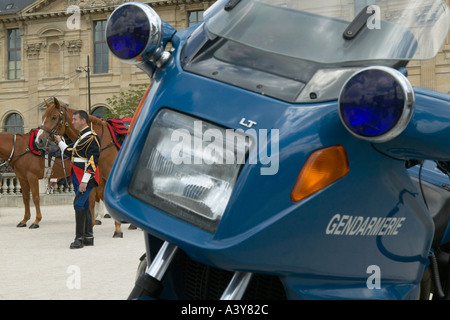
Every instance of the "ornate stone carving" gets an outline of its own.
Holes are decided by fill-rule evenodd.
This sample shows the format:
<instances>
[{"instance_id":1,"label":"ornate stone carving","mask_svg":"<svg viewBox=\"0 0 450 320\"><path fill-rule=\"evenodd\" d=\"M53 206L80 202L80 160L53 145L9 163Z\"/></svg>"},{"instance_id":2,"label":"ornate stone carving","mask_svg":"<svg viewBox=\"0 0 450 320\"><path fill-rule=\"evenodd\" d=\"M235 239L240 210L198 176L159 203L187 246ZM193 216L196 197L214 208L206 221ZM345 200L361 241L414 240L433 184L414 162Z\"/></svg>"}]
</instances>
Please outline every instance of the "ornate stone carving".
<instances>
[{"instance_id":1,"label":"ornate stone carving","mask_svg":"<svg viewBox=\"0 0 450 320\"><path fill-rule=\"evenodd\" d=\"M43 43L25 43L24 48L26 52L28 58L38 58L41 48L45 47L46 45Z\"/></svg>"},{"instance_id":2,"label":"ornate stone carving","mask_svg":"<svg viewBox=\"0 0 450 320\"><path fill-rule=\"evenodd\" d=\"M76 54L80 53L82 45L82 40L80 39L76 39L78 40L69 40L64 42L67 49L70 54Z\"/></svg>"},{"instance_id":3,"label":"ornate stone carving","mask_svg":"<svg viewBox=\"0 0 450 320\"><path fill-rule=\"evenodd\" d=\"M96 0L92 1L84 0L66 0L66 3L67 7L71 5L73 5L77 6L81 8L90 8L108 6L113 6L121 4L127 1L125 0Z\"/></svg>"}]
</instances>

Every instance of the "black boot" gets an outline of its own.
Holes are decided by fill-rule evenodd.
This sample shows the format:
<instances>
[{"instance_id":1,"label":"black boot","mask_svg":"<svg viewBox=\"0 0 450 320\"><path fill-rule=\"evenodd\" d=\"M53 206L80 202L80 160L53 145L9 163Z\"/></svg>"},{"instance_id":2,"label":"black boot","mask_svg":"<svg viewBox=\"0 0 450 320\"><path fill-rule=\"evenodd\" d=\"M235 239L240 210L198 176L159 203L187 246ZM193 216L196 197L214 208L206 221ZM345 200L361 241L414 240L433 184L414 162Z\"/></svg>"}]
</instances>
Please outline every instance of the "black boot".
<instances>
[{"instance_id":1,"label":"black boot","mask_svg":"<svg viewBox=\"0 0 450 320\"><path fill-rule=\"evenodd\" d=\"M85 212L85 223L84 240L83 238L84 242L83 244L86 246L93 246L94 244L94 238L93 229L92 218L90 209L86 209Z\"/></svg>"},{"instance_id":2,"label":"black boot","mask_svg":"<svg viewBox=\"0 0 450 320\"><path fill-rule=\"evenodd\" d=\"M78 209L76 210L75 211L75 219L76 225L75 232L76 234L74 242L70 244L70 249L76 249L83 248L83 241L85 229L85 221L86 221L84 209Z\"/></svg>"}]
</instances>

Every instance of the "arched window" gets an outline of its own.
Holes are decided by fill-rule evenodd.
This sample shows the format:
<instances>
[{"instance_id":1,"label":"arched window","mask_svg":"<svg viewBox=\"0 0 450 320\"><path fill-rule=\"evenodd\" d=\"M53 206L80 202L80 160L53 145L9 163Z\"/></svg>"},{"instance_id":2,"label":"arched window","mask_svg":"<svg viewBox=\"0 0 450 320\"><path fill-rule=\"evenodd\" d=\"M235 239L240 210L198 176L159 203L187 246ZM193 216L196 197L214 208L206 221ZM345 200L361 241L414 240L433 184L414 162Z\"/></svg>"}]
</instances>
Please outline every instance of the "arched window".
<instances>
[{"instance_id":1,"label":"arched window","mask_svg":"<svg viewBox=\"0 0 450 320\"><path fill-rule=\"evenodd\" d=\"M97 117L100 118L106 118L106 114L108 113L109 109L103 106L100 106L96 108L95 109L92 113L92 115Z\"/></svg>"},{"instance_id":2,"label":"arched window","mask_svg":"<svg viewBox=\"0 0 450 320\"><path fill-rule=\"evenodd\" d=\"M24 122L22 118L19 114L15 113L12 113L6 118L5 123L5 130L6 132L15 133L24 133Z\"/></svg>"}]
</instances>

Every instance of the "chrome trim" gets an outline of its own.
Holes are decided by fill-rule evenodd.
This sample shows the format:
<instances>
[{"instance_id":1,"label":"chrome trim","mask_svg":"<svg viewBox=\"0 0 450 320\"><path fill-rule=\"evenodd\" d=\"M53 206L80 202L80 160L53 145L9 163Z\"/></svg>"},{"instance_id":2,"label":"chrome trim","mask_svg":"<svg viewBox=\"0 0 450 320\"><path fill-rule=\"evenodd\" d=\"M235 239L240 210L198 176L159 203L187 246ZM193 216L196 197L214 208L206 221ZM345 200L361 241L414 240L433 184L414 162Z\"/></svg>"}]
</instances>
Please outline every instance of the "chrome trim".
<instances>
[{"instance_id":1,"label":"chrome trim","mask_svg":"<svg viewBox=\"0 0 450 320\"><path fill-rule=\"evenodd\" d=\"M253 275L252 273L242 272L236 272L221 297L221 300L240 300L243 296Z\"/></svg>"},{"instance_id":2,"label":"chrome trim","mask_svg":"<svg viewBox=\"0 0 450 320\"><path fill-rule=\"evenodd\" d=\"M105 38L107 38L107 31L110 26L110 21L116 11L125 6L136 6L142 10L146 16L148 20L150 27L150 32L148 41L143 50L137 55L133 58L129 59L124 59L117 56L114 53L111 49L109 51L117 58L122 62L130 64L140 64L145 61L152 60L156 61L160 58L164 51L161 41L162 37L163 29L162 21L159 15L149 6L145 4L136 2L129 2L121 5L116 8L108 18L105 30Z\"/></svg>"},{"instance_id":3,"label":"chrome trim","mask_svg":"<svg viewBox=\"0 0 450 320\"><path fill-rule=\"evenodd\" d=\"M159 68L161 68L171 59L172 55L170 52L164 51L160 56L160 57L156 62L156 66Z\"/></svg>"},{"instance_id":4,"label":"chrome trim","mask_svg":"<svg viewBox=\"0 0 450 320\"><path fill-rule=\"evenodd\" d=\"M177 251L178 247L174 245L167 242L164 242L159 251L146 273L150 276L154 278L159 281L161 281L165 274Z\"/></svg>"},{"instance_id":5,"label":"chrome trim","mask_svg":"<svg viewBox=\"0 0 450 320\"><path fill-rule=\"evenodd\" d=\"M395 69L383 66L373 66L364 68L354 73L344 84L339 94L338 109L339 116L344 127L354 136L363 140L379 143L390 141L402 133L409 123L414 113L414 109L415 97L413 87L409 81L402 73ZM340 111L340 101L342 93L347 84L357 75L368 70L379 70L387 73L393 77L399 84L403 91L405 99L402 115L395 126L384 134L374 137L361 136L356 133L350 128L346 124Z\"/></svg>"}]
</instances>

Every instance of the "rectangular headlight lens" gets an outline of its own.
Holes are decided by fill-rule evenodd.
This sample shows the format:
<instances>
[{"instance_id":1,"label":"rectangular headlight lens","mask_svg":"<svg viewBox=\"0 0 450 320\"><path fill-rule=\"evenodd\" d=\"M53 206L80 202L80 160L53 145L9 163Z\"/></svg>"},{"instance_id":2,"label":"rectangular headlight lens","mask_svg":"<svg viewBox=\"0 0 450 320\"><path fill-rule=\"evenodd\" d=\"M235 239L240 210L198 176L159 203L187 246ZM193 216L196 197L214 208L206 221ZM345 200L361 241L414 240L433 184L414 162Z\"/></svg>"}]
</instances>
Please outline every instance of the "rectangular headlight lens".
<instances>
[{"instance_id":1,"label":"rectangular headlight lens","mask_svg":"<svg viewBox=\"0 0 450 320\"><path fill-rule=\"evenodd\" d=\"M164 108L156 117L151 127L131 182L129 190L131 195L173 216L186 221L210 232L215 232L229 200L239 172L244 162L253 141L242 133L220 127L204 121Z\"/></svg>"}]
</instances>

